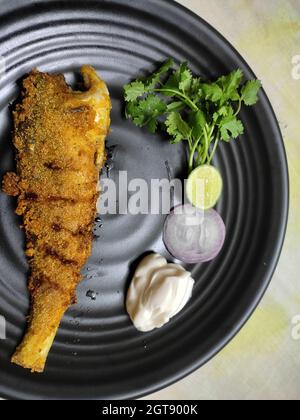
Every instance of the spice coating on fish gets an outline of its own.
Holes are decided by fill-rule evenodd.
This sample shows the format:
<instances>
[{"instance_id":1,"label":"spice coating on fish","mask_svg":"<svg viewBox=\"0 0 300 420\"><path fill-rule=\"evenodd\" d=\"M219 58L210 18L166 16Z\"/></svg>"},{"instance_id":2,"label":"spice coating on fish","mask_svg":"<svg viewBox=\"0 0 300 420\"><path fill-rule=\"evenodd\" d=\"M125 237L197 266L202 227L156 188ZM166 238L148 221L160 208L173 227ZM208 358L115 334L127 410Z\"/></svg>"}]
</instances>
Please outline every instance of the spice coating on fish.
<instances>
[{"instance_id":1,"label":"spice coating on fish","mask_svg":"<svg viewBox=\"0 0 300 420\"><path fill-rule=\"evenodd\" d=\"M26 254L30 265L29 288L31 296L31 309L27 333L12 358L12 362L29 369L33 372L43 372L47 357L64 313L76 299L76 288L82 277L80 273L91 253L93 238L93 227L96 211L96 204L99 194L97 187L100 171L105 161L105 139L109 131L111 103L107 87L91 66L83 66L82 71L86 92L73 91L66 83L63 75L52 75L33 70L24 81L21 99L14 112L14 140L17 168L16 173L7 173L3 181L3 189L7 194L18 197L17 215L22 216L26 239Z\"/></svg>"}]
</instances>

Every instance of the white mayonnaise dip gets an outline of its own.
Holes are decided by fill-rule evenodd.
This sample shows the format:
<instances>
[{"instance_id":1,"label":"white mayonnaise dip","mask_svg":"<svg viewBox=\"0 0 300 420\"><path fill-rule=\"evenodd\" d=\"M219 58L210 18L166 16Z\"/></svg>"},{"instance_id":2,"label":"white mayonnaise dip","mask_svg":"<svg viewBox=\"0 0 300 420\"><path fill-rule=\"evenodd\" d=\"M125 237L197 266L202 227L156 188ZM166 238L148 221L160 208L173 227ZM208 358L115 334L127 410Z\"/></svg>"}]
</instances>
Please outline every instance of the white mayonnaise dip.
<instances>
[{"instance_id":1,"label":"white mayonnaise dip","mask_svg":"<svg viewBox=\"0 0 300 420\"><path fill-rule=\"evenodd\" d=\"M168 323L170 319L180 312L191 298L194 282L189 272L179 265L175 264L168 264L166 259L158 254L151 254L144 258L138 267L131 283L127 296L126 304L127 310L132 321L135 326L139 331L146 332L159 328Z\"/></svg>"}]
</instances>

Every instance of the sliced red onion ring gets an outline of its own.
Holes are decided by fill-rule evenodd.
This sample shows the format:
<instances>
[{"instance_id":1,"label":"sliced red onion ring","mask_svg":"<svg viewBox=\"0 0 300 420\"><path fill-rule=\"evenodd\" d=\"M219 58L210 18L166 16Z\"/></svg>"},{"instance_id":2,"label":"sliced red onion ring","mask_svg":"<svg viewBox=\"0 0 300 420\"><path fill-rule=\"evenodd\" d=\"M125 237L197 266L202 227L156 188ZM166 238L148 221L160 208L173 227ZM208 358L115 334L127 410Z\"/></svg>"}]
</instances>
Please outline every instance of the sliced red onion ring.
<instances>
[{"instance_id":1,"label":"sliced red onion ring","mask_svg":"<svg viewBox=\"0 0 300 420\"><path fill-rule=\"evenodd\" d=\"M171 254L177 259L185 263L194 264L213 260L220 252L224 244L226 233L225 225L220 215L214 210L202 211L189 204L182 206L177 206L168 217L165 223L163 239L166 247Z\"/></svg>"}]
</instances>

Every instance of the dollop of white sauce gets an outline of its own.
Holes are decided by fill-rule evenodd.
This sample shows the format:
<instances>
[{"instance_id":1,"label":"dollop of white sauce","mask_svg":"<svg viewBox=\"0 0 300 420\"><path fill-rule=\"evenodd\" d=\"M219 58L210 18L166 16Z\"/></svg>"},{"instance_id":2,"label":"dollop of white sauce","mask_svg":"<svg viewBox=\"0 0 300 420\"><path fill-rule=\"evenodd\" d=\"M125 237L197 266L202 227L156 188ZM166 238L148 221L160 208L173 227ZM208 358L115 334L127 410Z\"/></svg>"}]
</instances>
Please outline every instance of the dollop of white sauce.
<instances>
[{"instance_id":1,"label":"dollop of white sauce","mask_svg":"<svg viewBox=\"0 0 300 420\"><path fill-rule=\"evenodd\" d=\"M128 291L126 302L127 311L135 327L142 332L148 332L156 328L160 328L183 309L191 297L194 285L194 281L190 273L178 264L168 264L167 260L158 254L151 254L144 258L138 267L136 271Z\"/></svg>"}]
</instances>

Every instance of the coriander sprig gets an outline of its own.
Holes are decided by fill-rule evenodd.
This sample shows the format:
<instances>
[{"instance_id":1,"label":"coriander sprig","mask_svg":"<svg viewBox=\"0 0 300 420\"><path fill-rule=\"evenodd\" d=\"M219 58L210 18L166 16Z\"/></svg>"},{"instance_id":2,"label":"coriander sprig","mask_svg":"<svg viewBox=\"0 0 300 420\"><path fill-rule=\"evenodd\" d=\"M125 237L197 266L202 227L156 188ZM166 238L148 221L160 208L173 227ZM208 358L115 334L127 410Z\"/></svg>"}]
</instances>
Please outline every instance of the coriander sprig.
<instances>
[{"instance_id":1,"label":"coriander sprig","mask_svg":"<svg viewBox=\"0 0 300 420\"><path fill-rule=\"evenodd\" d=\"M244 76L242 71L238 69L212 82L208 82L194 76L186 63L182 64L174 71L174 60L168 59L158 70L147 78L142 80L137 80L124 87L124 92L126 104L126 117L132 119L135 124L140 127L146 127L151 133L155 133L159 125L171 136L171 142L175 144L183 141L187 141L189 152L189 171L193 171L194 167L211 163L220 141L228 142L237 138L244 133L244 125L238 117L243 104L250 107L258 102L258 93L262 86L260 80L253 80L243 83Z\"/></svg>"}]
</instances>

